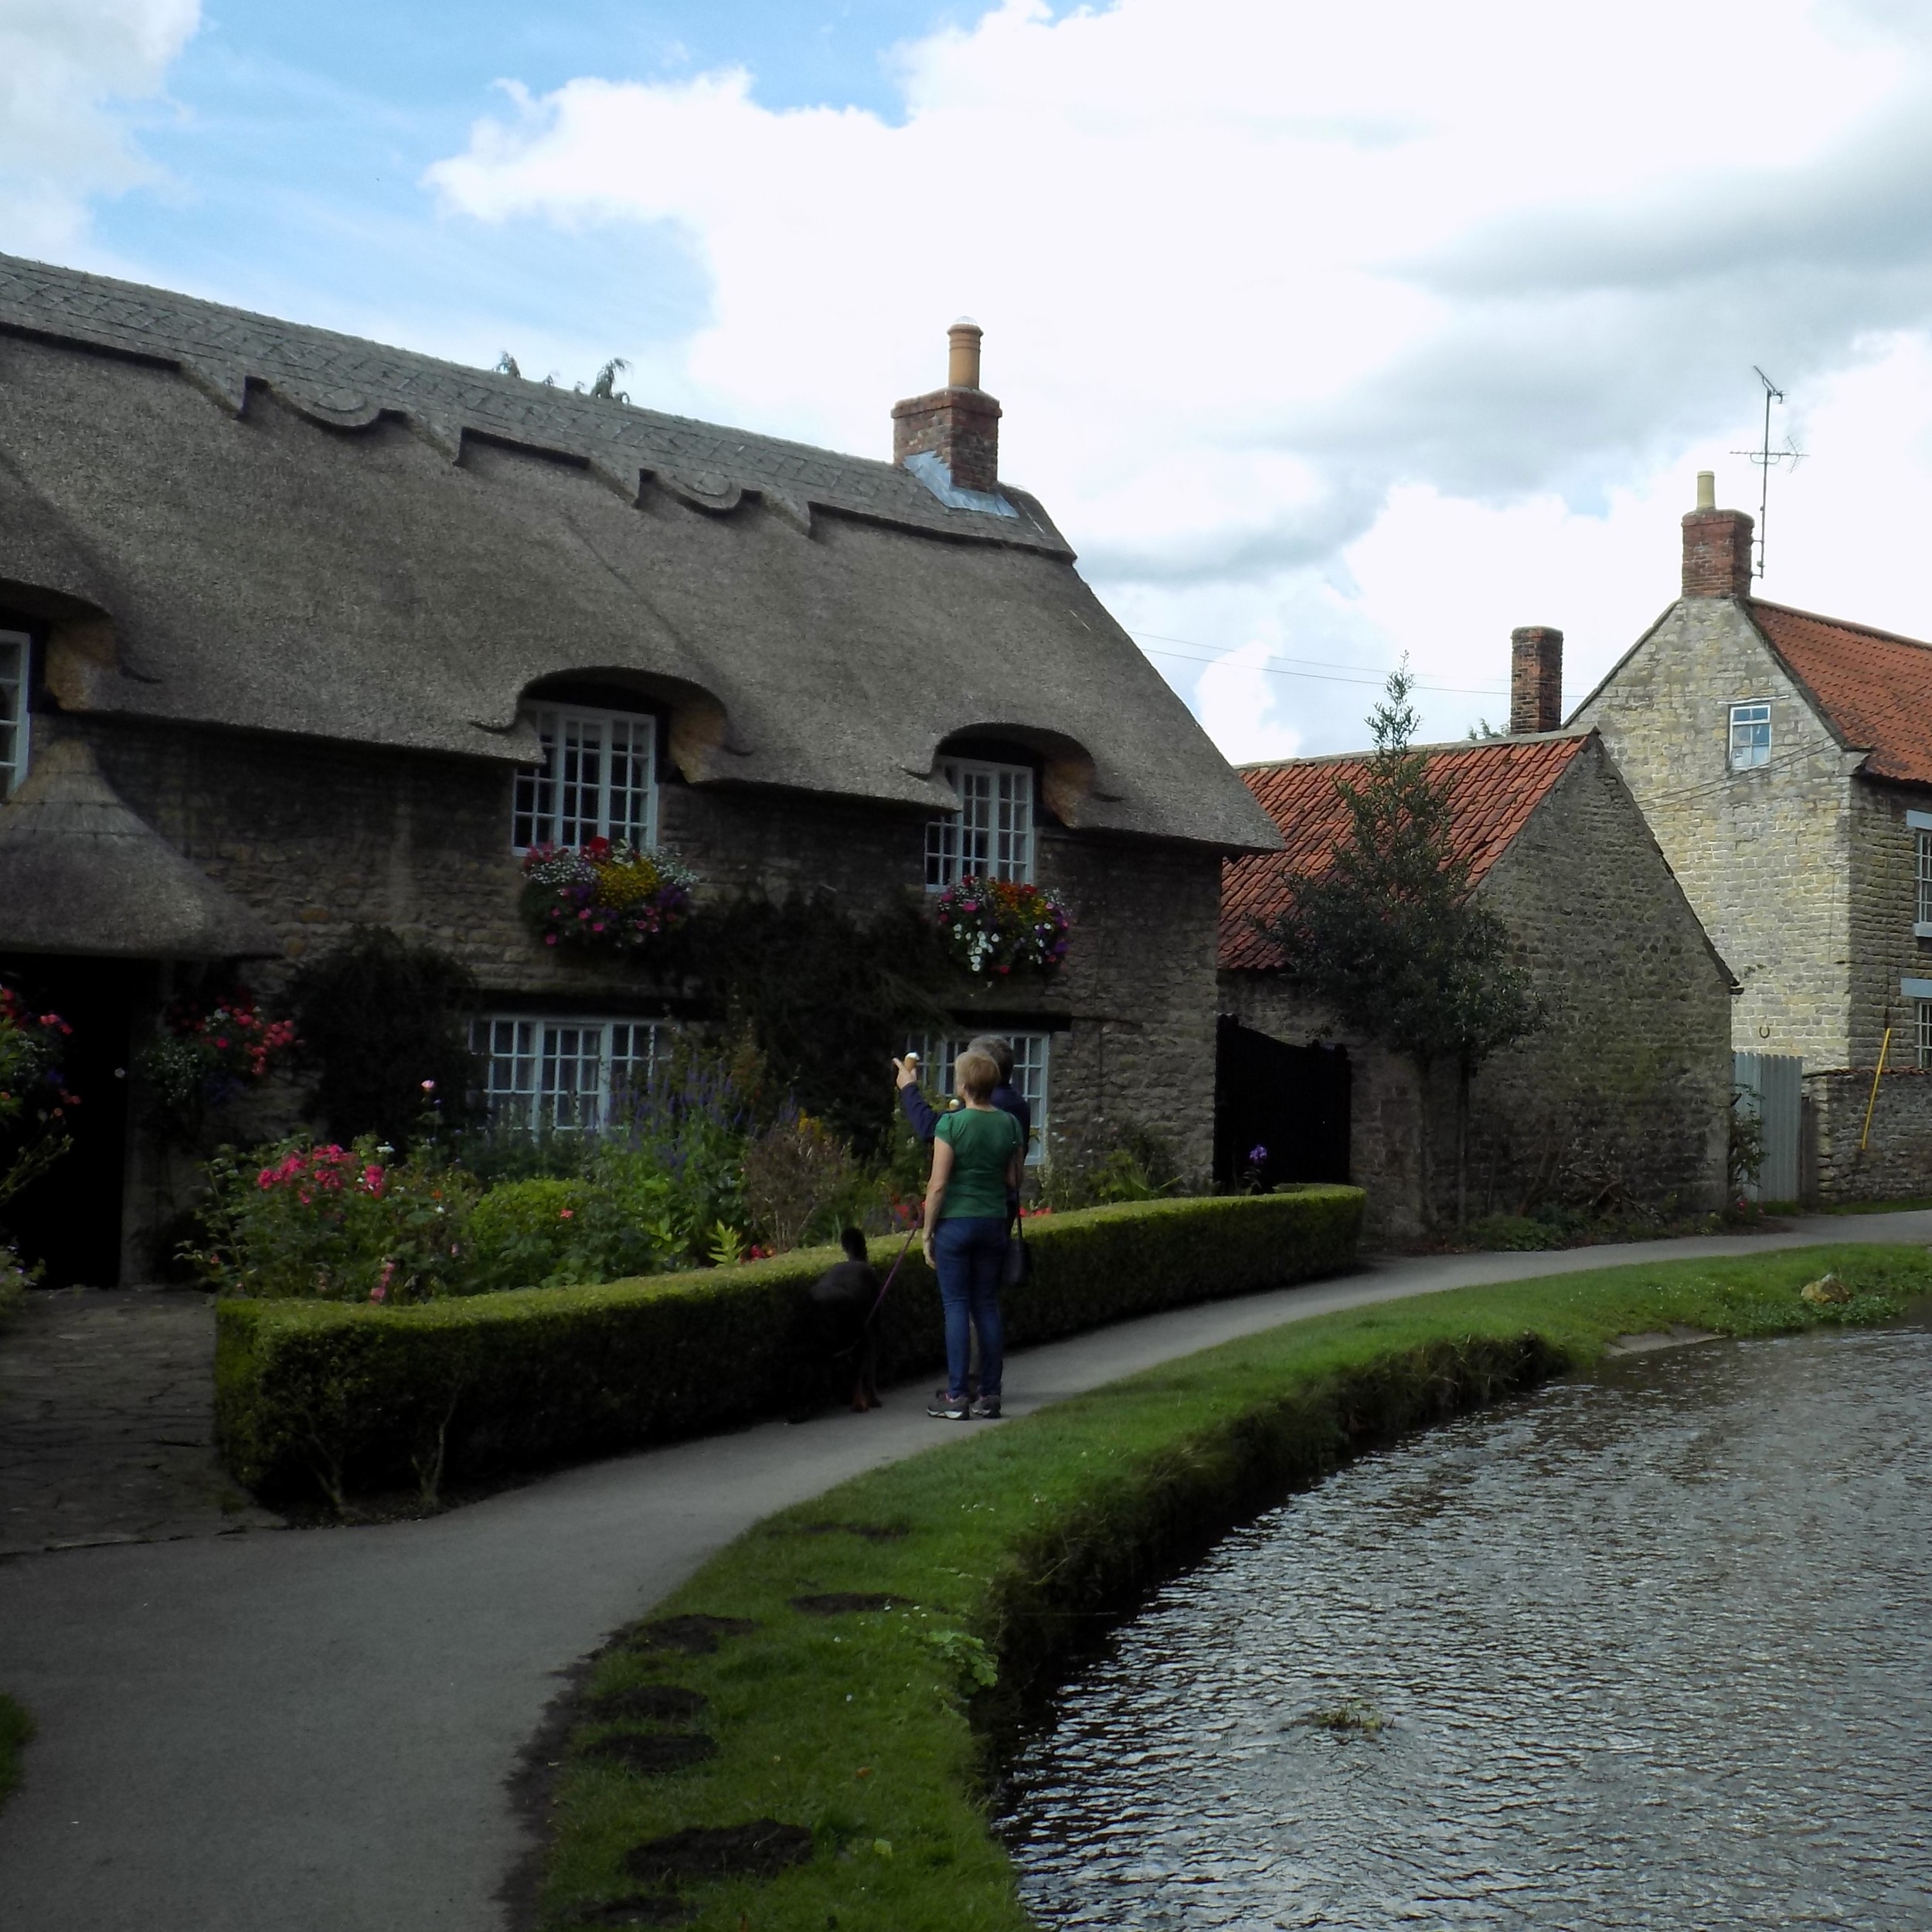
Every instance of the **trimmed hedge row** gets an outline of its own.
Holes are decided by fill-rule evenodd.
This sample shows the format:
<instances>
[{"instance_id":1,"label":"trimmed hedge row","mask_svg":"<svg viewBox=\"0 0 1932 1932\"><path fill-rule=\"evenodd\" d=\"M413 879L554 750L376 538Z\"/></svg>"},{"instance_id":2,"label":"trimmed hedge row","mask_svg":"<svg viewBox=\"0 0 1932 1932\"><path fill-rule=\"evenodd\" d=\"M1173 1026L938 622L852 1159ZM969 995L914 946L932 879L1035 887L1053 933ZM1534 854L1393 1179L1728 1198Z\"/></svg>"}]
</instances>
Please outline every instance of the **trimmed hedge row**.
<instances>
[{"instance_id":1,"label":"trimmed hedge row","mask_svg":"<svg viewBox=\"0 0 1932 1932\"><path fill-rule=\"evenodd\" d=\"M265 1497L321 1492L340 1505L348 1495L415 1482L431 1495L441 1482L604 1454L787 1412L832 1394L832 1367L812 1358L808 1287L838 1253L820 1249L719 1270L580 1287L498 1293L396 1309L332 1303L225 1300L217 1308L216 1426L223 1454L238 1480ZM1355 1189L1318 1186L1281 1194L1123 1204L1044 1217L1028 1224L1033 1279L1004 1299L1009 1344L1021 1348L1136 1315L1267 1288L1345 1267L1353 1258L1365 1197ZM906 1255L876 1322L882 1377L910 1373L944 1361L937 1287L915 1244ZM872 1261L884 1271L900 1252L896 1237L872 1243Z\"/></svg>"}]
</instances>

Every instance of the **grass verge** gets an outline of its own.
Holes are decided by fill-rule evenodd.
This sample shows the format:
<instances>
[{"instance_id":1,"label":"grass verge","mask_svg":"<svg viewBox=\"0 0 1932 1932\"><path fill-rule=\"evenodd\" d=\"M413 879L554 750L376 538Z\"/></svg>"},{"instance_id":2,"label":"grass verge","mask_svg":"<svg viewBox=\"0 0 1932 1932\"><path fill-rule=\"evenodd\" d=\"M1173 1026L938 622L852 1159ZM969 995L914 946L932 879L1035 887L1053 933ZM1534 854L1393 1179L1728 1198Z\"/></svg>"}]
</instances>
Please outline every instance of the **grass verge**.
<instances>
[{"instance_id":1,"label":"grass verge","mask_svg":"<svg viewBox=\"0 0 1932 1932\"><path fill-rule=\"evenodd\" d=\"M1212 1349L1007 1423L943 1432L935 1450L857 1479L755 1526L599 1655L585 1679L558 1762L540 1915L544 1928L690 1924L708 1932L1020 1932L1029 1925L984 1808L993 1745L1023 1702L1103 1628L1236 1521L1328 1471L1349 1451L1594 1360L1617 1335L1683 1325L1738 1336L1890 1319L1932 1289L1932 1255L1918 1247L1844 1247L1741 1258L1628 1266L1429 1295L1309 1319ZM1798 1291L1830 1270L1852 1291L1849 1301L1815 1307Z\"/></svg>"},{"instance_id":2,"label":"grass verge","mask_svg":"<svg viewBox=\"0 0 1932 1932\"><path fill-rule=\"evenodd\" d=\"M0 1692L0 1807L3 1805L20 1784L24 1748L35 1735L36 1726L29 1712L14 1699Z\"/></svg>"}]
</instances>

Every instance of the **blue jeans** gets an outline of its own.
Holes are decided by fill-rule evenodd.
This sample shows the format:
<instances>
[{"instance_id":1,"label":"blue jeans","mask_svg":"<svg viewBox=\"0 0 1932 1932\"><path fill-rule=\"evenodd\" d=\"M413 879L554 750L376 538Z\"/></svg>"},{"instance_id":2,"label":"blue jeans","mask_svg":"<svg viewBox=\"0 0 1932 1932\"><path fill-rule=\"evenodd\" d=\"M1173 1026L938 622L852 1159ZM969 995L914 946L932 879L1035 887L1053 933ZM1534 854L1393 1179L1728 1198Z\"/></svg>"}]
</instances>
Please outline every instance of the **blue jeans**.
<instances>
[{"instance_id":1,"label":"blue jeans","mask_svg":"<svg viewBox=\"0 0 1932 1932\"><path fill-rule=\"evenodd\" d=\"M958 1217L940 1219L935 1236L935 1257L944 1315L949 1395L959 1396L967 1389L969 1362L969 1330L977 1330L981 1352L979 1395L982 1400L997 1400L1001 1393L1003 1362L1003 1328L997 1298L1007 1244L1007 1221L1002 1217Z\"/></svg>"}]
</instances>

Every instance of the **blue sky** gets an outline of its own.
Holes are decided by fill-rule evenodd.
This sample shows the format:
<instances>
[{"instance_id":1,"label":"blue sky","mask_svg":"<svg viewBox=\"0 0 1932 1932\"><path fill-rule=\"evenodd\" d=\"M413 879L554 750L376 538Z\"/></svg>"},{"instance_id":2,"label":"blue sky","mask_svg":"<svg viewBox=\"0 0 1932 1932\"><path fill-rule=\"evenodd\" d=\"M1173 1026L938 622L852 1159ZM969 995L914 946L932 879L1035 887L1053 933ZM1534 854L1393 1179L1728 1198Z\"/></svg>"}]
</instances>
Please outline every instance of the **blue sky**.
<instances>
[{"instance_id":1,"label":"blue sky","mask_svg":"<svg viewBox=\"0 0 1932 1932\"><path fill-rule=\"evenodd\" d=\"M1722 502L1754 508L1760 363L1791 399L1777 423L1811 454L1777 481L1768 595L1919 635L1932 635L1932 581L1919 566L1932 471L1932 12L1898 0L1628 0L1612 11L1523 0L1121 0L1087 9L1012 0L511 6L504 0L0 0L0 246L485 365L509 348L528 373L580 380L618 354L638 403L883 456L891 403L938 379L946 323L964 311L985 325L987 383L1003 401L1002 472L1046 500L1097 589L1233 757L1352 747L1379 678L1406 653L1421 675L1425 730L1445 738L1501 711L1512 626L1556 623L1568 633L1567 695L1578 699L1669 600L1696 470L1716 468Z\"/></svg>"},{"instance_id":2,"label":"blue sky","mask_svg":"<svg viewBox=\"0 0 1932 1932\"><path fill-rule=\"evenodd\" d=\"M463 148L472 121L502 107L498 82L513 79L539 96L583 73L621 80L674 80L723 67L745 66L765 107L855 106L895 120L902 105L886 69L894 46L973 13L920 0L856 0L831 7L721 0L659 5L595 0L546 7L485 0L461 7L350 0L209 0L197 31L167 75L166 97L138 111L140 145L165 179L99 206L92 226L97 248L138 276L354 330L389 323L427 345L454 335L457 352L481 339L608 342L608 352L689 335L706 319L710 291L702 261L673 224L628 221L566 230L536 218L491 226L440 211L423 175L433 162Z\"/></svg>"}]
</instances>

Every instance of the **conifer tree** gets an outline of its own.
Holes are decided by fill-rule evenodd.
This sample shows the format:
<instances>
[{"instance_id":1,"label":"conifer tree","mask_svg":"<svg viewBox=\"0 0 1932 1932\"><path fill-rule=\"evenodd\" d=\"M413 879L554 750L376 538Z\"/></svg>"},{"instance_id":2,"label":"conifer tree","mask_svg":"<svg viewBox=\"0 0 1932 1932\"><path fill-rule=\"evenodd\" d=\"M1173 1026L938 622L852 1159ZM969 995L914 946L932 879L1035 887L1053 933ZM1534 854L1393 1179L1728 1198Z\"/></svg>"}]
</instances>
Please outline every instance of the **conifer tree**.
<instances>
[{"instance_id":1,"label":"conifer tree","mask_svg":"<svg viewBox=\"0 0 1932 1932\"><path fill-rule=\"evenodd\" d=\"M1418 719L1410 699L1415 682L1404 662L1368 720L1376 747L1360 784L1335 781L1349 821L1327 872L1293 881L1288 908L1260 927L1281 951L1285 978L1332 1011L1342 1031L1378 1041L1415 1066L1422 1095L1421 1176L1423 1215L1433 1218L1427 1097L1433 1070L1451 1064L1458 1075L1458 1221L1466 1217L1468 1096L1473 1073L1492 1053L1526 1038L1545 1023L1545 1009L1524 968L1511 960L1507 933L1494 913L1471 900L1470 857L1458 852L1451 836L1452 783L1430 775L1428 756L1413 743Z\"/></svg>"}]
</instances>

